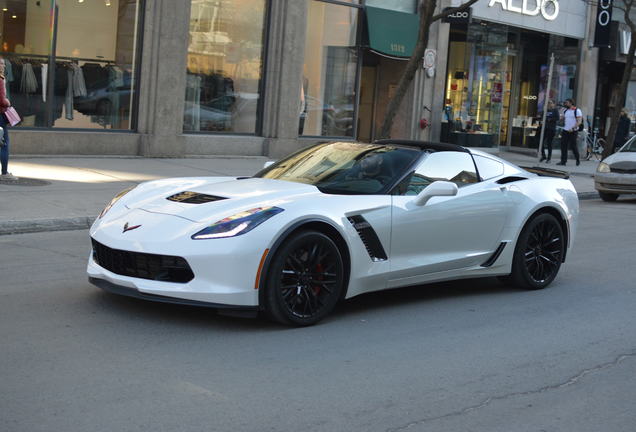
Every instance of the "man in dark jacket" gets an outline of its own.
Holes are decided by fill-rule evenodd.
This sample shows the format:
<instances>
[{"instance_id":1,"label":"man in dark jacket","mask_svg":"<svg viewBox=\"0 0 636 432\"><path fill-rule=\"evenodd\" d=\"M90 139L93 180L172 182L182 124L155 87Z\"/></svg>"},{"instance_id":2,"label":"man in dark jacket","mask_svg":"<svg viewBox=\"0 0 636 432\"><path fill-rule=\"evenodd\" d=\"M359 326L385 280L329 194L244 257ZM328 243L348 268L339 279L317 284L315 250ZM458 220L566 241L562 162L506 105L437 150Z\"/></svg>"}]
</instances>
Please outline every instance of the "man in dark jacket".
<instances>
[{"instance_id":1,"label":"man in dark jacket","mask_svg":"<svg viewBox=\"0 0 636 432\"><path fill-rule=\"evenodd\" d=\"M549 100L547 105L547 109L545 122L543 144L541 149L542 155L540 161L546 161L546 163L550 163L552 152L552 145L553 139L556 133L556 129L557 123L559 119L559 113L555 105L553 100ZM547 149L547 159L546 156L546 147Z\"/></svg>"}]
</instances>

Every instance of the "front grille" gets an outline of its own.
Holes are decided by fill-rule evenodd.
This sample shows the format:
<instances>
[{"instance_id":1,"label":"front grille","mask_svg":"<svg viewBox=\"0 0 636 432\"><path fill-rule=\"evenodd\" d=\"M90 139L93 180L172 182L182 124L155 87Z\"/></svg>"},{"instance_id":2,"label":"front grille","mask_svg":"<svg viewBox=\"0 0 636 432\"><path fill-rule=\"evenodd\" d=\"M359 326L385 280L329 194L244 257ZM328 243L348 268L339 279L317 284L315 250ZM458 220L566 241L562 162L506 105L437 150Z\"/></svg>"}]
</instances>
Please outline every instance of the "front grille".
<instances>
[{"instance_id":1,"label":"front grille","mask_svg":"<svg viewBox=\"0 0 636 432\"><path fill-rule=\"evenodd\" d=\"M194 275L186 260L182 257L163 255L133 252L115 249L110 248L92 239L93 251L93 258L100 266L112 272L120 275L144 279L178 283L186 283L193 279Z\"/></svg>"},{"instance_id":2,"label":"front grille","mask_svg":"<svg viewBox=\"0 0 636 432\"><path fill-rule=\"evenodd\" d=\"M612 173L627 174L636 174L636 169L628 169L616 168L612 166L611 168L610 166L610 170Z\"/></svg>"},{"instance_id":3,"label":"front grille","mask_svg":"<svg viewBox=\"0 0 636 432\"><path fill-rule=\"evenodd\" d=\"M175 202L179 202L191 204L202 204L222 200L227 199L227 198L190 191L185 191L170 196L165 199Z\"/></svg>"},{"instance_id":4,"label":"front grille","mask_svg":"<svg viewBox=\"0 0 636 432\"><path fill-rule=\"evenodd\" d=\"M602 188L611 190L624 191L632 191L636 192L636 185L621 184L599 183Z\"/></svg>"}]
</instances>

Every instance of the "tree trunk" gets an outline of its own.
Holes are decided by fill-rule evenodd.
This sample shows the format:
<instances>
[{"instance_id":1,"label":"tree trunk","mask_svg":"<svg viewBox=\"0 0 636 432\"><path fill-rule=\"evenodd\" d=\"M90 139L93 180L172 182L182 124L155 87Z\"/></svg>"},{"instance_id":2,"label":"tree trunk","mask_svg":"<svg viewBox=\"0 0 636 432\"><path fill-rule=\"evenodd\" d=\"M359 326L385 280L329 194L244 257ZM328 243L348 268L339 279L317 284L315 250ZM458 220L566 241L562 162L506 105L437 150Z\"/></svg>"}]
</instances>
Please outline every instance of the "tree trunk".
<instances>
[{"instance_id":1,"label":"tree trunk","mask_svg":"<svg viewBox=\"0 0 636 432\"><path fill-rule=\"evenodd\" d=\"M424 53L428 43L433 14L437 4L437 0L424 0L421 5L419 25L418 41L413 53L406 66L405 71L400 79L394 96L389 103L384 119L379 136L380 139L389 138L394 119L397 113L409 87L422 61Z\"/></svg>"},{"instance_id":2,"label":"tree trunk","mask_svg":"<svg viewBox=\"0 0 636 432\"><path fill-rule=\"evenodd\" d=\"M629 50L626 59L625 67L618 92L619 97L616 103L617 105L611 110L611 119L609 132L606 136L606 145L602 154L602 158L606 158L614 152L614 142L616 135L621 109L623 108L628 85L631 75L634 62L634 56L636 52L636 29L632 23L630 23L631 39ZM629 7L627 14L629 13L630 8Z\"/></svg>"}]
</instances>

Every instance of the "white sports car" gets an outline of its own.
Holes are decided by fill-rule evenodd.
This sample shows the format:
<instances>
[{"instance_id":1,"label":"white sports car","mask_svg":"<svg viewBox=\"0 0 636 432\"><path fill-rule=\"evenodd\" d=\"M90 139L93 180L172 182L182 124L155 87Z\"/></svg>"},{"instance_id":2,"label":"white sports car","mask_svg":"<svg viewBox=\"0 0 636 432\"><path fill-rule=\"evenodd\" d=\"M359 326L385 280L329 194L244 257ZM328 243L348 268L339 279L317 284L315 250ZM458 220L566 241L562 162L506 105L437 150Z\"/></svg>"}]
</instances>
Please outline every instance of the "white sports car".
<instances>
[{"instance_id":1,"label":"white sports car","mask_svg":"<svg viewBox=\"0 0 636 432\"><path fill-rule=\"evenodd\" d=\"M340 142L321 144L300 151L246 178L212 177L167 179L143 183L111 200L90 229L93 248L87 267L90 282L107 291L150 300L203 306L236 311L264 312L278 322L294 325L312 325L328 315L339 300L374 291L452 279L498 276L525 289L542 289L552 282L573 243L579 208L577 192L561 171L522 169L492 155L454 145L392 140L385 140L370 144Z\"/></svg>"}]
</instances>

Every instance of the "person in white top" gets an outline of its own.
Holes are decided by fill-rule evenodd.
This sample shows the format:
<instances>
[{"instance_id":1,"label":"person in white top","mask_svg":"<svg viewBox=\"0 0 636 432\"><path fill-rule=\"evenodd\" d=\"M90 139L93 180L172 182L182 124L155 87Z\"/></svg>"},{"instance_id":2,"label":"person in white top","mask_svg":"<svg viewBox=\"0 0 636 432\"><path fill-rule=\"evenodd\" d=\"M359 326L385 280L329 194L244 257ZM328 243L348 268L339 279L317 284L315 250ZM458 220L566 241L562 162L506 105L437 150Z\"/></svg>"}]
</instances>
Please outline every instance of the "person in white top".
<instances>
[{"instance_id":1,"label":"person in white top","mask_svg":"<svg viewBox=\"0 0 636 432\"><path fill-rule=\"evenodd\" d=\"M576 161L576 166L580 165L580 159L577 142L577 137L579 126L582 122L582 111L576 107L573 99L566 99L564 105L566 108L564 115L564 126L561 139L561 161L556 164L566 166L569 148L573 151Z\"/></svg>"}]
</instances>

